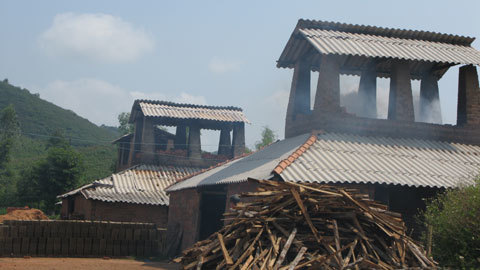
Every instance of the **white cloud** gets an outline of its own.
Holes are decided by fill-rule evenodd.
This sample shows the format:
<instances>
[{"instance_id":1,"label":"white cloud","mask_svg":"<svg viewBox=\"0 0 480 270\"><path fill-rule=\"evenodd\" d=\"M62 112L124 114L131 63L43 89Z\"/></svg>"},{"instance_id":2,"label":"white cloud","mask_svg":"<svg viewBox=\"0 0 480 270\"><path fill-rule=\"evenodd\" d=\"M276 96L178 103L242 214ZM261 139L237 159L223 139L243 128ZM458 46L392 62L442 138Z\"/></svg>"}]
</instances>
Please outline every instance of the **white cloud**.
<instances>
[{"instance_id":1,"label":"white cloud","mask_svg":"<svg viewBox=\"0 0 480 270\"><path fill-rule=\"evenodd\" d=\"M92 14L88 13L84 14L64 13L55 16L53 23L40 37L39 41L42 48L52 55L70 55L83 57L87 57L91 59L109 62L127 62L135 60L145 53L151 51L154 46L153 38L142 29L136 28L119 17L100 13Z\"/></svg>"},{"instance_id":2,"label":"white cloud","mask_svg":"<svg viewBox=\"0 0 480 270\"><path fill-rule=\"evenodd\" d=\"M239 61L229 60L223 59L216 57L215 57L210 60L208 67L211 72L216 73L224 73L232 71L235 71L239 69L241 64Z\"/></svg>"},{"instance_id":3,"label":"white cloud","mask_svg":"<svg viewBox=\"0 0 480 270\"><path fill-rule=\"evenodd\" d=\"M104 124L117 127L118 123L117 117L119 113L129 111L135 99L169 100L177 102L199 104L203 105L207 104L205 96L196 96L183 92L178 96L170 96L159 92L149 93L138 91L129 91L121 87L102 80L90 78L84 78L71 81L56 80L39 89L40 97L53 103L63 108L71 110L98 125Z\"/></svg>"},{"instance_id":4,"label":"white cloud","mask_svg":"<svg viewBox=\"0 0 480 270\"><path fill-rule=\"evenodd\" d=\"M180 95L180 97L174 99L175 102L184 103L196 104L201 105L205 105L207 104L206 99L204 96L196 96L188 94L189 93L182 92Z\"/></svg>"}]
</instances>

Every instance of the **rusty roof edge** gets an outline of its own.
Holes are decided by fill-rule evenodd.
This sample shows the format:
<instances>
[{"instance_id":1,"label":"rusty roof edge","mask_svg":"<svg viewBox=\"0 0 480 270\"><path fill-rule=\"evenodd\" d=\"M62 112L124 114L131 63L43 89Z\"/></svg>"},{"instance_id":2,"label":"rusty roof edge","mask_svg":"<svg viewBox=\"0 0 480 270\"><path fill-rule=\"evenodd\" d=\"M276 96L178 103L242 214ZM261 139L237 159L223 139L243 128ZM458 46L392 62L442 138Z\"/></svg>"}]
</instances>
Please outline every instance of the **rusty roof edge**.
<instances>
[{"instance_id":1,"label":"rusty roof edge","mask_svg":"<svg viewBox=\"0 0 480 270\"><path fill-rule=\"evenodd\" d=\"M299 157L306 151L316 142L318 137L316 136L323 133L323 131L312 131L312 135L306 140L306 142L299 147L289 156L285 159L279 162L279 163L273 170L273 172L279 175L290 165Z\"/></svg>"},{"instance_id":2,"label":"rusty roof edge","mask_svg":"<svg viewBox=\"0 0 480 270\"><path fill-rule=\"evenodd\" d=\"M353 33L368 34L380 36L401 38L406 39L411 39L431 41L466 46L470 46L475 39L475 37L466 36L436 32L432 31L416 30L401 28L397 28L381 27L369 25L342 23L338 22L303 19L299 19L293 33L298 33L298 29L307 28L331 30Z\"/></svg>"}]
</instances>

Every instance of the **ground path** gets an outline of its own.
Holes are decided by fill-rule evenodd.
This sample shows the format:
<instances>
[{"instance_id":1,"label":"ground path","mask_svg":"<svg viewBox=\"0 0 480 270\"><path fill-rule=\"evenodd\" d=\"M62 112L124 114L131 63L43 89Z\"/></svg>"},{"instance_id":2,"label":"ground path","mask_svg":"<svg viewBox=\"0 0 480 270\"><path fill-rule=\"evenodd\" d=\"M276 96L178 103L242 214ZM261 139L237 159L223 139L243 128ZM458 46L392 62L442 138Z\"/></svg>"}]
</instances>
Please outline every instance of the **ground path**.
<instances>
[{"instance_id":1,"label":"ground path","mask_svg":"<svg viewBox=\"0 0 480 270\"><path fill-rule=\"evenodd\" d=\"M25 270L81 270L85 269L90 270L156 270L173 270L180 269L178 265L165 262L141 261L130 259L112 259L90 258L12 258L0 258L0 270L12 269Z\"/></svg>"}]
</instances>

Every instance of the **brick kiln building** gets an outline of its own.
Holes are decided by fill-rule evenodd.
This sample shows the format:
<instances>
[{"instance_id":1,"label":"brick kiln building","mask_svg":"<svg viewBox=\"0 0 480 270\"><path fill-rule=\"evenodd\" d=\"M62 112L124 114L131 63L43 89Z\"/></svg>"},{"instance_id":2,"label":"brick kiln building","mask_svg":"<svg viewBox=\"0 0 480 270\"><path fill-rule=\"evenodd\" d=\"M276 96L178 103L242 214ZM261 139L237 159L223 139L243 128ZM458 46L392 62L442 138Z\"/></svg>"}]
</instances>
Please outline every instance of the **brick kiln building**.
<instances>
[{"instance_id":1,"label":"brick kiln building","mask_svg":"<svg viewBox=\"0 0 480 270\"><path fill-rule=\"evenodd\" d=\"M161 227L166 227L168 215L169 199L165 192L165 188L178 180L233 157L243 154L245 146L244 126L248 121L240 108L232 107L206 106L187 104L180 104L162 101L136 100L132 108L130 121L134 126L134 133L123 136L115 141L119 150L118 154L117 173L59 196L62 200L61 218L66 219L78 219L120 221L152 222ZM220 130L220 136L218 152L214 154L201 151L200 129ZM171 126L176 127L176 133L172 134L161 128L163 126Z\"/></svg>"},{"instance_id":2,"label":"brick kiln building","mask_svg":"<svg viewBox=\"0 0 480 270\"><path fill-rule=\"evenodd\" d=\"M317 21L299 20L277 63L278 68L293 68L293 77L286 117L285 140L274 143L255 153L221 165L177 183L167 189L172 206L169 212L168 235L179 243L179 248L183 249L204 238L222 224L220 218L225 209L229 209L229 197L234 194L255 189L247 178L272 179L280 181L328 183L358 187L368 193L372 198L386 203L391 210L401 212L409 226L413 224L412 217L423 204L422 198L428 197L440 190L472 182L480 167L480 92L476 67L480 62L480 52L470 46L474 38L428 32L374 27ZM458 94L457 125L441 125L441 111L439 103L438 81L450 67L460 64L458 91L450 89ZM353 115L340 106L340 74L359 75L358 101L366 109L358 115ZM377 112L377 77L390 78L390 83L387 119L378 119ZM419 118L415 119L412 95L411 80L421 80ZM315 98L311 101L311 71L319 72Z\"/></svg>"}]
</instances>

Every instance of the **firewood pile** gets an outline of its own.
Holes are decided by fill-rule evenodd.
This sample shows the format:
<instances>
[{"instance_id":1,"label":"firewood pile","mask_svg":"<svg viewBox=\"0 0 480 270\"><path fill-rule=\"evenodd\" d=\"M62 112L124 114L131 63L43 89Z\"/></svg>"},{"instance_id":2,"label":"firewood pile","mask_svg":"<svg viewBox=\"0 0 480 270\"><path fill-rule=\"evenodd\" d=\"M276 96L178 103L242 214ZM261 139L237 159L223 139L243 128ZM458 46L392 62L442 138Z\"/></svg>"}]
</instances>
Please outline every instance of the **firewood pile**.
<instances>
[{"instance_id":1,"label":"firewood pile","mask_svg":"<svg viewBox=\"0 0 480 270\"><path fill-rule=\"evenodd\" d=\"M423 249L406 235L406 228L399 214L388 211L385 205L369 200L367 196L356 190L333 186L316 184L303 184L258 180L260 187L257 192L242 194L243 198L248 197L249 203L241 203L235 207L234 211L227 213L225 217L230 223L204 241L198 242L175 260L183 265L184 269L357 269L435 268L436 263L426 256Z\"/></svg>"}]
</instances>

